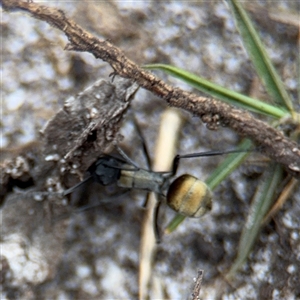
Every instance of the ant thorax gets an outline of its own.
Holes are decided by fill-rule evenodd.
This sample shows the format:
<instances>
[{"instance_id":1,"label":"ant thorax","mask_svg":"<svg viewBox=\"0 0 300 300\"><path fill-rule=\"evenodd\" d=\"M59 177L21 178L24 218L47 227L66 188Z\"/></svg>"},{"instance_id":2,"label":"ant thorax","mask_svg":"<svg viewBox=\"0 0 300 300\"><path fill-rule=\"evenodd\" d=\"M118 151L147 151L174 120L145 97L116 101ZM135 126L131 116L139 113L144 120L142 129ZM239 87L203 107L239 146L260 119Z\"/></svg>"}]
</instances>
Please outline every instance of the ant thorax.
<instances>
[{"instance_id":1,"label":"ant thorax","mask_svg":"<svg viewBox=\"0 0 300 300\"><path fill-rule=\"evenodd\" d=\"M142 190L151 191L161 195L164 195L170 184L170 180L169 180L173 173L166 172L162 173L154 172L143 169L121 169L121 175L117 183L118 186L126 188L140 189Z\"/></svg>"}]
</instances>

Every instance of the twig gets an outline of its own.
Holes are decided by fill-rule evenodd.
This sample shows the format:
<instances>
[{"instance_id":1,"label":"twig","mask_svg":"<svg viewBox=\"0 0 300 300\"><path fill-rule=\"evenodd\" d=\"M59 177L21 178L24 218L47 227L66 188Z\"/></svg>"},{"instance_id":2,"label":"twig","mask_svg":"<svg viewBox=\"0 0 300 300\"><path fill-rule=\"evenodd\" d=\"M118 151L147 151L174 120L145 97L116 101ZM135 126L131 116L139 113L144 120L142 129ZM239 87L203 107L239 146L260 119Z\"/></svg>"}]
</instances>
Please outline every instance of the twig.
<instances>
[{"instance_id":1,"label":"twig","mask_svg":"<svg viewBox=\"0 0 300 300\"><path fill-rule=\"evenodd\" d=\"M195 284L192 295L192 300L199 300L200 298L200 293L201 287L203 276L203 270L199 270L198 273L197 277L195 281Z\"/></svg>"},{"instance_id":2,"label":"twig","mask_svg":"<svg viewBox=\"0 0 300 300\"><path fill-rule=\"evenodd\" d=\"M298 144L284 136L281 132L261 121L256 119L250 114L242 110L234 108L229 105L213 99L198 96L180 89L171 87L151 73L142 69L126 57L121 50L111 44L107 41L103 41L93 36L78 25L72 20L66 17L63 11L55 8L51 8L37 3L27 2L15 0L2 0L2 6L7 11L23 10L29 13L36 18L45 21L64 32L70 42L65 46L65 50L82 51L89 52L95 56L109 63L114 70L113 74L126 78L134 79L138 85L150 91L156 95L164 99L169 105L180 108L190 112L195 116L199 116L202 120L210 128L214 128L219 124L227 126L233 129L241 136L250 138L260 149L260 151L285 167L288 172L296 178L300 178L300 149Z\"/></svg>"},{"instance_id":3,"label":"twig","mask_svg":"<svg viewBox=\"0 0 300 300\"><path fill-rule=\"evenodd\" d=\"M158 221L154 219L154 210L156 209L157 199L154 193L150 193L147 202L147 209L145 213L145 217L143 222L142 233L140 248L140 257L139 280L139 299L146 299L147 295L147 289L153 279L152 269L153 259L156 252L157 240L155 240L153 228L155 223L156 226ZM179 113L173 109L167 108L161 117L160 128L156 143L153 167L154 171L170 170L175 152L175 147L182 124L182 120Z\"/></svg>"}]
</instances>

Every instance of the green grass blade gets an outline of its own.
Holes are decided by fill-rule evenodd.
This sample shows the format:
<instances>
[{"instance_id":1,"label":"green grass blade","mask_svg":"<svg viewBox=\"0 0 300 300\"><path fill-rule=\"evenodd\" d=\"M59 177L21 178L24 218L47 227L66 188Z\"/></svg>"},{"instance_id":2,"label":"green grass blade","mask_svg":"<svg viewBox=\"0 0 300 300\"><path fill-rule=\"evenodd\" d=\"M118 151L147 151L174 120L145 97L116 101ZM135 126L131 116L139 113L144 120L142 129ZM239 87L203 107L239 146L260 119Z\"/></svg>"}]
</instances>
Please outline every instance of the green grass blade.
<instances>
[{"instance_id":1,"label":"green grass blade","mask_svg":"<svg viewBox=\"0 0 300 300\"><path fill-rule=\"evenodd\" d=\"M217 98L226 102L230 104L239 106L245 109L255 112L270 116L274 118L281 118L287 115L286 111L280 108L270 105L258 100L227 89L202 78L195 75L187 71L169 65L161 64L153 64L142 66L145 68L155 70L153 69L161 70L189 84L199 90L213 97Z\"/></svg>"},{"instance_id":2,"label":"green grass blade","mask_svg":"<svg viewBox=\"0 0 300 300\"><path fill-rule=\"evenodd\" d=\"M274 196L274 192L280 183L282 179L282 167L276 164L272 163L269 168L265 173L260 185L258 188L254 197L246 223L242 232L241 238L238 250L237 257L234 263L226 276L227 279L229 280L234 276L236 272L244 263L253 247L261 228L261 223L264 217L269 210L273 200Z\"/></svg>"},{"instance_id":3,"label":"green grass blade","mask_svg":"<svg viewBox=\"0 0 300 300\"><path fill-rule=\"evenodd\" d=\"M229 154L227 158L215 169L206 181L207 185L209 186L211 190L215 189L219 184L237 168L246 158L251 152L243 152L239 153ZM237 148L237 150L249 149L252 147L252 143L249 139L244 139Z\"/></svg>"},{"instance_id":4,"label":"green grass blade","mask_svg":"<svg viewBox=\"0 0 300 300\"><path fill-rule=\"evenodd\" d=\"M165 233L168 234L172 232L184 221L186 217L182 215L178 214L170 221L165 230Z\"/></svg>"},{"instance_id":5,"label":"green grass blade","mask_svg":"<svg viewBox=\"0 0 300 300\"><path fill-rule=\"evenodd\" d=\"M209 177L206 181L208 187L212 190L216 188L218 184L219 184L241 164L244 160L251 152L243 152L239 153L229 154L226 158L214 171ZM184 221L185 217L178 214L169 223L166 228L166 233L170 233L173 231ZM244 139L237 148L241 150L247 150L252 147L252 143L249 139Z\"/></svg>"},{"instance_id":6,"label":"green grass blade","mask_svg":"<svg viewBox=\"0 0 300 300\"><path fill-rule=\"evenodd\" d=\"M232 12L238 29L243 40L243 43L255 67L257 73L260 78L265 86L268 93L277 104L288 109L292 115L294 110L292 102L287 92L266 51L257 32L256 31L250 19L240 3L236 0L229 0L225 2L227 2L230 6Z\"/></svg>"}]
</instances>

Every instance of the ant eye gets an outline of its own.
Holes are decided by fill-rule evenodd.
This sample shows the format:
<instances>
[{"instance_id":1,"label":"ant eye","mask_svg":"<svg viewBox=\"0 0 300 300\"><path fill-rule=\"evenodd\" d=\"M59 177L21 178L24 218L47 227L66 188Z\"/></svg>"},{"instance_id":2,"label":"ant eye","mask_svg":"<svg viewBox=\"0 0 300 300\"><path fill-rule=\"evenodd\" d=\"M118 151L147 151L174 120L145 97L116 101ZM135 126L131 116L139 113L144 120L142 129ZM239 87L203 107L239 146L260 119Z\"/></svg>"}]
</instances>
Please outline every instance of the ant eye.
<instances>
[{"instance_id":1,"label":"ant eye","mask_svg":"<svg viewBox=\"0 0 300 300\"><path fill-rule=\"evenodd\" d=\"M199 180L196 177L186 174L179 177L173 181L169 188L167 195L167 203L172 209L181 214L186 216L191 217L197 218L203 216L207 211L211 210L212 204L212 194L210 189L204 182Z\"/></svg>"}]
</instances>

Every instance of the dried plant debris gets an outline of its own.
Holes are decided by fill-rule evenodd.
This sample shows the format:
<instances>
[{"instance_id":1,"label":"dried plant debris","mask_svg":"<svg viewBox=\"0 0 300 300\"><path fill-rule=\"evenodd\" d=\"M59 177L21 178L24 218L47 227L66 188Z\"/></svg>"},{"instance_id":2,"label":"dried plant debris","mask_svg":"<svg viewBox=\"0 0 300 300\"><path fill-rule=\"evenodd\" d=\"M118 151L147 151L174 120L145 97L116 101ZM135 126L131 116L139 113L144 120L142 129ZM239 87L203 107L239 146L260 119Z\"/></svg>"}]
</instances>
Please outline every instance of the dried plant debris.
<instances>
[{"instance_id":1,"label":"dried plant debris","mask_svg":"<svg viewBox=\"0 0 300 300\"><path fill-rule=\"evenodd\" d=\"M10 150L10 156L2 151L1 152L1 156L6 157L2 163L1 161L0 168L1 172L0 173L0 206L8 193L12 192L14 188L26 189L34 185L38 185L39 178L34 175L36 169L35 168L40 162L40 145L38 142L34 142L25 145L17 149ZM36 181L34 183L34 177L36 177Z\"/></svg>"},{"instance_id":2,"label":"dried plant debris","mask_svg":"<svg viewBox=\"0 0 300 300\"><path fill-rule=\"evenodd\" d=\"M6 291L10 291L18 297L28 295L27 299L31 299L32 290L29 285L42 283L53 278L56 269L62 258L64 251L64 243L69 221L70 210L74 209L68 204L68 200L62 194L66 187L66 179L73 176L69 173L83 174L89 165L102 153L110 150L117 135L121 119L138 87L132 81L116 77L113 82L100 80L77 96L69 98L62 109L50 120L43 130L41 142L36 142L26 145L11 153L11 158L6 158L1 164L1 197L4 203L2 207L2 222L1 229L3 237L1 244L2 253L1 264L7 266L7 272L3 274L2 283Z\"/></svg>"},{"instance_id":3,"label":"dried plant debris","mask_svg":"<svg viewBox=\"0 0 300 300\"><path fill-rule=\"evenodd\" d=\"M79 174L72 179L78 180L92 162L105 151L109 151L119 129L119 123L138 87L132 81L115 77L114 82L100 80L77 96L69 98L62 109L48 122L42 133L42 141L30 143L11 153L11 157L4 160L1 164L0 184L1 188L1 203L6 202L3 211L13 212L13 216L9 213L4 213L3 226L3 231L6 224L14 224L21 219L14 214L25 209L25 202L35 211L36 205L47 212L49 219L55 216L64 214L66 210L66 202L62 195L71 174ZM46 204L40 201L47 199ZM27 224L26 220L23 224Z\"/></svg>"},{"instance_id":4,"label":"dried plant debris","mask_svg":"<svg viewBox=\"0 0 300 300\"><path fill-rule=\"evenodd\" d=\"M137 90L138 86L129 80L115 76L113 84L104 80L100 80L75 97L71 97L65 101L64 106L48 123L42 131L44 141L43 152L46 160L58 161L62 159L69 163L80 166L80 171L86 170L99 154L103 152L109 152L112 147L112 143L119 129L119 123L130 102L130 100Z\"/></svg>"},{"instance_id":5,"label":"dried plant debris","mask_svg":"<svg viewBox=\"0 0 300 300\"><path fill-rule=\"evenodd\" d=\"M50 185L50 191L62 192L53 188L53 182L55 182L55 178L64 177L68 177L70 173L77 174L80 178L92 162L94 162L101 153L106 152L110 152L119 129L119 124L129 105L130 101L139 87L131 81L123 78L115 77L113 82L100 80L84 91L76 96L67 99L62 109L50 120L42 131L42 140L40 144L36 142L26 146L14 157L3 162L1 167L3 170L1 173L1 197L4 197L7 192L11 192L14 186L21 188L25 188L34 185L37 190L45 190L45 187ZM51 175L52 184L49 179Z\"/></svg>"}]
</instances>

